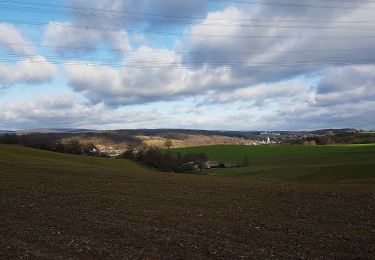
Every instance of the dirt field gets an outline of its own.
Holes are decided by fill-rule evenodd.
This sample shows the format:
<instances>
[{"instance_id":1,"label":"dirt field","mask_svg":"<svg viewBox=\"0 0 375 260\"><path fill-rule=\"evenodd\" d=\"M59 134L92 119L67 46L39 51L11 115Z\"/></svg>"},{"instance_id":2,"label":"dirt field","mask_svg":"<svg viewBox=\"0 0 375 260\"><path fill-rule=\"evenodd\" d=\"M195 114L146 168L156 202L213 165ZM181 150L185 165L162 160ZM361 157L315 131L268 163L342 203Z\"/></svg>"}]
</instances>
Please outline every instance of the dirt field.
<instances>
[{"instance_id":1,"label":"dirt field","mask_svg":"<svg viewBox=\"0 0 375 260\"><path fill-rule=\"evenodd\" d=\"M226 259L241 258L366 258L375 258L375 182L372 176L365 175L359 178L321 182L304 180L282 180L259 175L253 176L203 176L154 172L127 161L121 160L65 155L12 146L0 145L0 259L111 259L134 258L222 258Z\"/></svg>"}]
</instances>

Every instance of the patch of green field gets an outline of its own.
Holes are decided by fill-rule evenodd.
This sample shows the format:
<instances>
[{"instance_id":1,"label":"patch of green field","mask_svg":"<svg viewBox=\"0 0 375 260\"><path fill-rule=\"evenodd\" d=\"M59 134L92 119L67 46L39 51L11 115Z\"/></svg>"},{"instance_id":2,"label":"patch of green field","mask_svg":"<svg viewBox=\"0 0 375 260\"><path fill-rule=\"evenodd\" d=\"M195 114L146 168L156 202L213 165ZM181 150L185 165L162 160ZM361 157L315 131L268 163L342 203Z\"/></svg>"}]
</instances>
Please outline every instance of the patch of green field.
<instances>
[{"instance_id":1,"label":"patch of green field","mask_svg":"<svg viewBox=\"0 0 375 260\"><path fill-rule=\"evenodd\" d=\"M375 134L375 131L364 131L362 132L360 133L362 134Z\"/></svg>"},{"instance_id":2,"label":"patch of green field","mask_svg":"<svg viewBox=\"0 0 375 260\"><path fill-rule=\"evenodd\" d=\"M371 178L375 177L375 145L348 145L314 146L281 145L259 146L222 145L217 145L213 146L208 146L173 149L173 152L178 152L182 154L204 152L210 160L242 162L246 156L248 159L249 166L245 167L224 169L214 169L208 170L209 173L230 175L259 177L301 181L343 181L347 179Z\"/></svg>"},{"instance_id":3,"label":"patch of green field","mask_svg":"<svg viewBox=\"0 0 375 260\"><path fill-rule=\"evenodd\" d=\"M102 158L58 153L28 148L20 146L14 146L0 145L0 158L5 161L22 161L23 164L28 164L37 165L39 164L44 165L48 164L49 165L58 167L61 166L65 167L68 166L76 167L97 168L114 169L130 171L137 172L149 172L146 168L139 165L131 161L125 160L120 160L112 158Z\"/></svg>"}]
</instances>

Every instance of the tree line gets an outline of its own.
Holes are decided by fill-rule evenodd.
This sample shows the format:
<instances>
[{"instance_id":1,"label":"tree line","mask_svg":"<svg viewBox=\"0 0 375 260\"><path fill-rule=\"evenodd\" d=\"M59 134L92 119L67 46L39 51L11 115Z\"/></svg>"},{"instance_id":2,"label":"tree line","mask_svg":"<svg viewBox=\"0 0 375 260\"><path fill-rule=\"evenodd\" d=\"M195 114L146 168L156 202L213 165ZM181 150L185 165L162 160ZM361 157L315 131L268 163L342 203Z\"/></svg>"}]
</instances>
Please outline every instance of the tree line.
<instances>
[{"instance_id":1,"label":"tree line","mask_svg":"<svg viewBox=\"0 0 375 260\"><path fill-rule=\"evenodd\" d=\"M165 151L158 149L153 148L149 148L145 146L137 146L129 145L127 150L121 155L117 158L127 159L135 161L140 162L164 172L201 172L204 167L204 163L208 160L207 156L203 153L193 153L187 154L173 153L169 151Z\"/></svg>"},{"instance_id":2,"label":"tree line","mask_svg":"<svg viewBox=\"0 0 375 260\"><path fill-rule=\"evenodd\" d=\"M108 156L107 154L100 152L98 148L94 144L90 143L81 143L77 140L73 139L66 142L61 142L61 140L48 135L49 134L43 135L34 134L28 135L24 135L6 134L0 136L0 143L5 144L14 144L32 148L63 153L74 154L78 155L99 156L104 157Z\"/></svg>"},{"instance_id":3,"label":"tree line","mask_svg":"<svg viewBox=\"0 0 375 260\"><path fill-rule=\"evenodd\" d=\"M353 131L351 132L337 133L333 133L331 130L324 135L311 137L295 141L294 144L313 145L319 145L342 144L368 144L375 143L375 133L369 132L370 133L362 132L358 132Z\"/></svg>"}]
</instances>

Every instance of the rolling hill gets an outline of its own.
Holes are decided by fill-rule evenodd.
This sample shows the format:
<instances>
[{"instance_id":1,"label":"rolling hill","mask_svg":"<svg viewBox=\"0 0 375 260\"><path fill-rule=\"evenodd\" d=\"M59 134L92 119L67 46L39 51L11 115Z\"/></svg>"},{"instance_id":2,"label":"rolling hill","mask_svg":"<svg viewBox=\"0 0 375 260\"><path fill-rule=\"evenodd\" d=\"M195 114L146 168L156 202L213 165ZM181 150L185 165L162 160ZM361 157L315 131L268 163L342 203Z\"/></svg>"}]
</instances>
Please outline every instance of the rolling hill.
<instances>
[{"instance_id":1,"label":"rolling hill","mask_svg":"<svg viewBox=\"0 0 375 260\"><path fill-rule=\"evenodd\" d=\"M322 179L312 181L287 178L279 179L267 174L242 176L232 175L221 176L180 174L156 172L129 161L61 154L15 146L0 145L0 259L73 259L166 258L272 258L372 258L375 250L374 227L375 204L374 200L375 186L373 177L362 175L352 181L338 179L333 182Z\"/></svg>"}]
</instances>

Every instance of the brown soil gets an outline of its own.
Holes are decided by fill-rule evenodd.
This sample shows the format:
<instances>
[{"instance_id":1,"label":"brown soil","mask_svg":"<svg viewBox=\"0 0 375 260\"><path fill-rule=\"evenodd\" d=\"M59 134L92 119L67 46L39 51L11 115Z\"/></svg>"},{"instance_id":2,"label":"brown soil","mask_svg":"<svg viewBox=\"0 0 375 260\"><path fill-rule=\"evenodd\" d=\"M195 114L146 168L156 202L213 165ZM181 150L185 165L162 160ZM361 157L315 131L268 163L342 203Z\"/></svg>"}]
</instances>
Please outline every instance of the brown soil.
<instances>
[{"instance_id":1,"label":"brown soil","mask_svg":"<svg viewBox=\"0 0 375 260\"><path fill-rule=\"evenodd\" d=\"M204 176L127 171L90 165L70 164L65 165L51 160L46 163L35 157L35 162L0 160L0 259L112 259L135 258L196 258L200 259L219 258L227 259L240 258L341 258L345 259L362 258L375 259L375 185L369 181L346 183L322 184L277 182L272 180L241 177Z\"/></svg>"}]
</instances>

